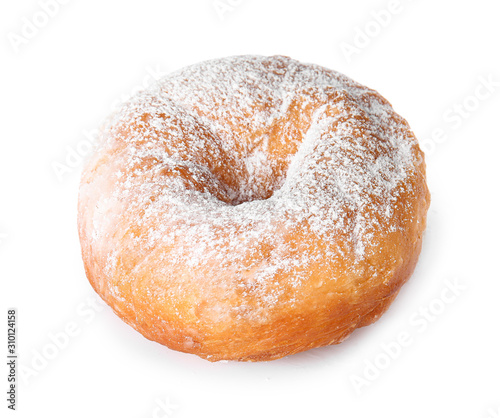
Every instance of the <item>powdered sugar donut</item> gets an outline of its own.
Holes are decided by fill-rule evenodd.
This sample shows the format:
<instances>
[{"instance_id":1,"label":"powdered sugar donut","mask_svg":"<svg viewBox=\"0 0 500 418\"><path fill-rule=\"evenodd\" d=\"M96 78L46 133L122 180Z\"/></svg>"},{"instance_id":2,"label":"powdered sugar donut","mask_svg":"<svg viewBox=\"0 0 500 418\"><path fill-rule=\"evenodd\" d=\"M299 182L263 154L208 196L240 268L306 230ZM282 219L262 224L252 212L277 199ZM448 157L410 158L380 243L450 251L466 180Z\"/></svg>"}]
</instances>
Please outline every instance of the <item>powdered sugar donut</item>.
<instances>
[{"instance_id":1,"label":"powdered sugar donut","mask_svg":"<svg viewBox=\"0 0 500 418\"><path fill-rule=\"evenodd\" d=\"M420 251L429 199L422 153L408 125L379 94L334 71L282 57L240 56L203 62L175 72L127 102L102 131L101 144L84 171L79 194L79 231L86 274L94 289L122 319L148 338L176 350L193 353L210 360L271 360L319 346L339 343L357 328L374 322L387 308L413 271Z\"/></svg>"}]
</instances>

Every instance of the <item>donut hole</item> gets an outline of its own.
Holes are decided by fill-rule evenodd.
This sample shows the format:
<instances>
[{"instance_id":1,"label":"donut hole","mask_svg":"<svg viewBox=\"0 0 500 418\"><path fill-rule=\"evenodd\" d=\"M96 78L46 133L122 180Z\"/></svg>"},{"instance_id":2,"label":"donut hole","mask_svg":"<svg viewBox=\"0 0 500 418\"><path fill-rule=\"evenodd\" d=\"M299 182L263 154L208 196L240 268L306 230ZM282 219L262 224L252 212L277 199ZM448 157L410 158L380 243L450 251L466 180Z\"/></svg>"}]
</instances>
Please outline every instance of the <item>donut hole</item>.
<instances>
[{"instance_id":1,"label":"donut hole","mask_svg":"<svg viewBox=\"0 0 500 418\"><path fill-rule=\"evenodd\" d=\"M243 160L244 168L237 186L237 189L228 203L234 206L249 202L266 200L270 198L276 191L280 189L286 177L286 167L280 167L277 161L272 161L266 153L262 151L256 151Z\"/></svg>"},{"instance_id":2,"label":"donut hole","mask_svg":"<svg viewBox=\"0 0 500 418\"><path fill-rule=\"evenodd\" d=\"M297 95L289 104L284 112L280 116L275 118L264 127L258 130L249 133L240 126L231 129L237 139L231 139L235 142L232 161L239 162L231 167L226 166L223 174L229 174L231 178L229 182L225 180L225 176L217 177L232 191L227 199L220 199L231 205L235 206L248 202L266 200L272 197L283 185L287 177L288 170L307 134L311 127L314 113L318 108L318 104L314 105L303 96Z\"/></svg>"},{"instance_id":3,"label":"donut hole","mask_svg":"<svg viewBox=\"0 0 500 418\"><path fill-rule=\"evenodd\" d=\"M266 200L272 197L274 193L280 189L285 181L289 165L293 158L293 154L286 155L287 158L277 157L270 152L268 144L253 150L249 155L241 158L242 166L238 170L234 170L233 174L236 184L232 187L228 184L224 184L230 191L225 202L233 206L237 206L241 204L249 202Z\"/></svg>"}]
</instances>

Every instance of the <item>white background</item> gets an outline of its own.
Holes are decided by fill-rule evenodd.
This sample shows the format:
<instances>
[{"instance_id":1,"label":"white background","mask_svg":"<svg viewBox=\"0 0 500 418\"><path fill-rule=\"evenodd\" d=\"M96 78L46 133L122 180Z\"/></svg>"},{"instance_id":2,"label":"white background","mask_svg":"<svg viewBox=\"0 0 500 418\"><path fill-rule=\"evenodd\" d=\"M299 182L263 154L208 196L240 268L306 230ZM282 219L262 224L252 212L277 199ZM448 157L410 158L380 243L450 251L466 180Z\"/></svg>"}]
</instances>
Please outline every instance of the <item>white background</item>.
<instances>
[{"instance_id":1,"label":"white background","mask_svg":"<svg viewBox=\"0 0 500 418\"><path fill-rule=\"evenodd\" d=\"M108 0L61 0L48 18L39 1L3 0L0 7L1 53L0 248L2 356L6 355L6 311L10 306L18 309L18 411L7 411L7 366L1 368L1 416L38 417L374 417L415 417L494 418L500 416L500 317L499 228L500 8L497 0L304 1L220 0L216 10L213 0ZM76 229L76 201L81 164L77 154L86 152L86 133L96 128L121 99L153 81L151 74L157 76L201 60L239 54L280 54L333 68L382 93L410 123L427 153L428 181L432 196L424 247L417 270L384 317L372 326L359 330L342 345L318 349L269 363L211 363L146 340L101 304L85 278ZM402 348L397 341L402 332L411 341ZM447 289L455 281L455 294Z\"/></svg>"}]
</instances>

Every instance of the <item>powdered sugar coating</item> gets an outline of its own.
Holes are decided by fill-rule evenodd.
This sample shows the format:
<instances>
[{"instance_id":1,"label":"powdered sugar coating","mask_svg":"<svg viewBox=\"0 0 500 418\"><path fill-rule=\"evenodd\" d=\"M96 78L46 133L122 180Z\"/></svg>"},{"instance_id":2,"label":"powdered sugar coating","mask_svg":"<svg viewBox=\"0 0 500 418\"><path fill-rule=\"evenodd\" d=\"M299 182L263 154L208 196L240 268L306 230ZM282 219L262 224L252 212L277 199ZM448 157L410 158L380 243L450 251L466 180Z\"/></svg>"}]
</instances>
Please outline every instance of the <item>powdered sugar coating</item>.
<instances>
[{"instance_id":1,"label":"powdered sugar coating","mask_svg":"<svg viewBox=\"0 0 500 418\"><path fill-rule=\"evenodd\" d=\"M240 56L204 62L175 72L127 102L109 122L102 136L102 144L89 164L82 184L80 201L87 207L80 233L88 237L95 262L102 265L102 275L96 284L105 298L114 300L118 311L135 313L137 322L145 321L136 311L143 300L125 297L128 291L146 293L179 321L162 319L166 330L187 319L177 305L188 298L201 305L205 294L208 306L193 311L190 321L198 323L203 332L224 318L265 323L275 307L298 304L313 280L319 289L327 280L335 281L340 266L356 280L366 280L377 274L376 267L368 272L365 261L381 246L381 235L398 231L404 235L404 218L413 216L410 206L405 216L395 215L394 207L406 204L402 196L412 196L412 178L416 177L421 155L417 143L406 122L375 92L336 72L283 57ZM210 299L214 288L222 289L223 299ZM311 279L311 271L324 273Z\"/></svg>"}]
</instances>

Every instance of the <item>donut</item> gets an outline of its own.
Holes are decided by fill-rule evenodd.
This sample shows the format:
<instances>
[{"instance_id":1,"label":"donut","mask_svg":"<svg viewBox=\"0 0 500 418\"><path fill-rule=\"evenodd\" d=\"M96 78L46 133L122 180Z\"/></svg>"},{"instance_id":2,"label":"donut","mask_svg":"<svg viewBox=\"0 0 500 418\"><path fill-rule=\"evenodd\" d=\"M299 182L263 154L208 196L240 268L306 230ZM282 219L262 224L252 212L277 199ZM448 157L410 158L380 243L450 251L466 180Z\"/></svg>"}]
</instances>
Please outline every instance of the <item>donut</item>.
<instances>
[{"instance_id":1,"label":"donut","mask_svg":"<svg viewBox=\"0 0 500 418\"><path fill-rule=\"evenodd\" d=\"M269 361L313 348L341 343L357 328L371 324L384 313L413 272L420 254L430 197L426 182L424 156L408 124L380 94L330 69L280 56L238 56L201 62L172 73L128 100L102 126L99 144L83 170L78 199L78 227L85 273L93 288L121 319L148 338L177 351L195 354L207 360Z\"/></svg>"}]
</instances>

